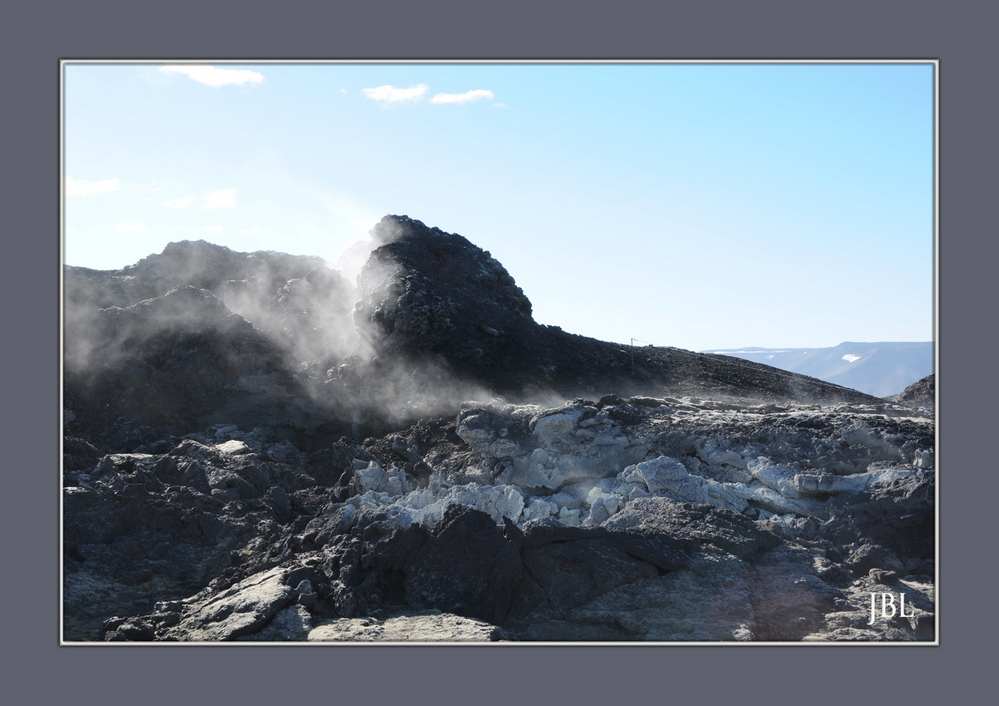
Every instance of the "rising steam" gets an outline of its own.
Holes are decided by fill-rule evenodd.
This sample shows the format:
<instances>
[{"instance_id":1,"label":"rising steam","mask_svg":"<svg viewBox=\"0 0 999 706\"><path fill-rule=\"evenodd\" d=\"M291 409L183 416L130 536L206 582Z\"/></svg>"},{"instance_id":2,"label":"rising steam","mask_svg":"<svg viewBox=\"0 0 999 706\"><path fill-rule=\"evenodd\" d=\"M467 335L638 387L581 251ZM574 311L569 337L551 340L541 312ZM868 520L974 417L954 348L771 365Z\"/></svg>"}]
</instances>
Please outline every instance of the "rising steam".
<instances>
[{"instance_id":1,"label":"rising steam","mask_svg":"<svg viewBox=\"0 0 999 706\"><path fill-rule=\"evenodd\" d=\"M456 379L444 362L429 356L406 356L385 350L377 312L394 305L399 269L388 260L367 257L375 248L401 235L385 227L372 231L373 241L357 243L340 258L341 270L320 259L269 252L240 253L202 241L171 243L164 251L116 272L67 267L64 282L64 364L67 386L72 398L127 398L133 401L130 411L152 423L167 423L198 404L217 408L232 404L232 396L266 396L271 404L290 405L316 417L307 427L329 420L361 424L375 420L400 424L422 417L454 413L464 399L489 399L486 389Z\"/></svg>"}]
</instances>

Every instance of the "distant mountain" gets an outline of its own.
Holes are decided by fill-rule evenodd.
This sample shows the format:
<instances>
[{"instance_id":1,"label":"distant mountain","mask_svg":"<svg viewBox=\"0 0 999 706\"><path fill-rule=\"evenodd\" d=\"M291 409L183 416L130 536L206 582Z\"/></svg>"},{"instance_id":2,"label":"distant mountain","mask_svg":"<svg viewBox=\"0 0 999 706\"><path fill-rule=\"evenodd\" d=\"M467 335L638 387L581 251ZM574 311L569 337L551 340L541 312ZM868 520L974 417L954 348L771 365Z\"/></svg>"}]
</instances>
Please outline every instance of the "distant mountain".
<instances>
[{"instance_id":1,"label":"distant mountain","mask_svg":"<svg viewBox=\"0 0 999 706\"><path fill-rule=\"evenodd\" d=\"M739 349L701 351L707 353L726 355L764 364L788 371L806 375L880 397L898 394L908 386L934 372L933 342L884 342L868 343L844 342L835 347L819 348L770 348L750 347Z\"/></svg>"}]
</instances>

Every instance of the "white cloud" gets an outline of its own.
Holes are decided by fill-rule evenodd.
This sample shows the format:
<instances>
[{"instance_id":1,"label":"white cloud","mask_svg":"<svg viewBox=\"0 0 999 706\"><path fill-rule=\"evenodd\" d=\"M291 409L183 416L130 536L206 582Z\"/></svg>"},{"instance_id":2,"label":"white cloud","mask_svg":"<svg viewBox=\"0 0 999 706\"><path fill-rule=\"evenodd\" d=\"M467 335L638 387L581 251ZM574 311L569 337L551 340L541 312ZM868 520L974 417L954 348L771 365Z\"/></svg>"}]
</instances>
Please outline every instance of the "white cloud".
<instances>
[{"instance_id":1,"label":"white cloud","mask_svg":"<svg viewBox=\"0 0 999 706\"><path fill-rule=\"evenodd\" d=\"M489 90L477 89L458 94L437 93L431 100L431 103L438 104L449 104L453 103L462 104L482 99L486 99L490 100L494 98L493 92Z\"/></svg>"},{"instance_id":2,"label":"white cloud","mask_svg":"<svg viewBox=\"0 0 999 706\"><path fill-rule=\"evenodd\" d=\"M236 202L236 189L230 188L209 193L205 198L205 202L201 207L207 209L230 208L235 206Z\"/></svg>"},{"instance_id":3,"label":"white cloud","mask_svg":"<svg viewBox=\"0 0 999 706\"><path fill-rule=\"evenodd\" d=\"M168 65L160 68L161 72L183 74L198 82L214 87L229 85L258 84L264 81L264 76L258 72L240 69L220 69L212 66L202 65Z\"/></svg>"},{"instance_id":4,"label":"white cloud","mask_svg":"<svg viewBox=\"0 0 999 706\"><path fill-rule=\"evenodd\" d=\"M214 225L205 227L205 231L213 233L218 233L223 232L224 228L222 226Z\"/></svg>"},{"instance_id":5,"label":"white cloud","mask_svg":"<svg viewBox=\"0 0 999 706\"><path fill-rule=\"evenodd\" d=\"M113 191L117 190L119 184L118 179L114 178L93 182L89 182L85 180L77 180L67 176L66 181L66 194L69 196L82 196Z\"/></svg>"},{"instance_id":6,"label":"white cloud","mask_svg":"<svg viewBox=\"0 0 999 706\"><path fill-rule=\"evenodd\" d=\"M178 209L188 208L198 197L180 197L171 201L163 202L163 205L171 208Z\"/></svg>"},{"instance_id":7,"label":"white cloud","mask_svg":"<svg viewBox=\"0 0 999 706\"><path fill-rule=\"evenodd\" d=\"M397 88L390 85L385 85L375 88L366 88L362 90L366 97L379 102L390 103L420 100L429 87L427 84L419 84L409 88Z\"/></svg>"},{"instance_id":8,"label":"white cloud","mask_svg":"<svg viewBox=\"0 0 999 706\"><path fill-rule=\"evenodd\" d=\"M255 227L247 229L241 231L242 234L256 235L259 231L259 228Z\"/></svg>"},{"instance_id":9,"label":"white cloud","mask_svg":"<svg viewBox=\"0 0 999 706\"><path fill-rule=\"evenodd\" d=\"M146 227L137 221L130 222L119 223L116 227L117 233L120 235L130 232L134 232L139 233L146 232Z\"/></svg>"},{"instance_id":10,"label":"white cloud","mask_svg":"<svg viewBox=\"0 0 999 706\"><path fill-rule=\"evenodd\" d=\"M501 103L495 103L490 107L499 108L507 108L509 107L505 104Z\"/></svg>"}]
</instances>

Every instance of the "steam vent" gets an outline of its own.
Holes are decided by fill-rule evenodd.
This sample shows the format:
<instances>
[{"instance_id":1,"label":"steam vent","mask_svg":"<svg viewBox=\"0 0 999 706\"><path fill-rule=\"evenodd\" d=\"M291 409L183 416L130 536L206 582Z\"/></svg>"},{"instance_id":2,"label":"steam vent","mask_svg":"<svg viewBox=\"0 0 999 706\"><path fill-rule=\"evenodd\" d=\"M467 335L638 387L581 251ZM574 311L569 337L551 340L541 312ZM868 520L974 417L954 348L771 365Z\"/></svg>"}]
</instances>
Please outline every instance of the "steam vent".
<instances>
[{"instance_id":1,"label":"steam vent","mask_svg":"<svg viewBox=\"0 0 999 706\"><path fill-rule=\"evenodd\" d=\"M370 254L355 279L316 258L269 252L241 253L203 241L175 243L120 271L64 267L63 639L68 642L105 641L892 641L935 640L935 434L931 378L892 398L877 397L737 358L656 347L630 349L534 322L531 302L502 264L470 241L404 216L386 216L373 228ZM875 612L872 596L904 597L904 610Z\"/></svg>"}]
</instances>

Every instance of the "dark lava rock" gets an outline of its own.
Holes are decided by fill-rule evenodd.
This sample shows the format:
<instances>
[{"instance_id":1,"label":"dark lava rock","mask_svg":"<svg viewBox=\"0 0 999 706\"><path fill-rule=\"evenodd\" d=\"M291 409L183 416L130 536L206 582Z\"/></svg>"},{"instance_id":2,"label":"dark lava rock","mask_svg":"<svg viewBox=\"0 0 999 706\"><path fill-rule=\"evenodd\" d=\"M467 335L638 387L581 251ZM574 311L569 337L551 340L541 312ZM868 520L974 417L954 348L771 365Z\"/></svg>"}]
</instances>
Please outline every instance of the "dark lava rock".
<instances>
[{"instance_id":1,"label":"dark lava rock","mask_svg":"<svg viewBox=\"0 0 999 706\"><path fill-rule=\"evenodd\" d=\"M571 610L617 587L657 575L657 568L644 557L636 556L628 540L611 534L601 526L567 526L550 519L525 523L521 545L524 572L517 584L509 619L518 625L564 619ZM671 543L671 539L664 536L664 543Z\"/></svg>"},{"instance_id":2,"label":"dark lava rock","mask_svg":"<svg viewBox=\"0 0 999 706\"><path fill-rule=\"evenodd\" d=\"M104 622L105 641L153 641L155 637L155 626L151 621L138 617L126 618L112 618Z\"/></svg>"},{"instance_id":3,"label":"dark lava rock","mask_svg":"<svg viewBox=\"0 0 999 706\"><path fill-rule=\"evenodd\" d=\"M933 408L935 404L935 374L931 374L906 387L901 393L887 397L886 400L900 404L917 406L927 408Z\"/></svg>"},{"instance_id":4,"label":"dark lava rock","mask_svg":"<svg viewBox=\"0 0 999 706\"><path fill-rule=\"evenodd\" d=\"M537 622L554 619L564 619L569 611L620 586L657 576L656 567L638 558L612 539L606 537L551 543L524 552L525 577L518 585L511 619L522 622Z\"/></svg>"},{"instance_id":5,"label":"dark lava rock","mask_svg":"<svg viewBox=\"0 0 999 706\"><path fill-rule=\"evenodd\" d=\"M105 429L119 416L179 433L188 433L217 421L238 417L245 426L253 416L262 423L269 419L281 419L280 407L289 407L285 399L301 393L293 376L285 372L278 350L246 320L230 311L211 292L184 285L158 297L123 308L114 307L101 310L93 335L100 342L103 363L96 369L67 370L66 383L80 423L91 428ZM268 395L258 394L263 387L271 388Z\"/></svg>"},{"instance_id":6,"label":"dark lava rock","mask_svg":"<svg viewBox=\"0 0 999 706\"><path fill-rule=\"evenodd\" d=\"M880 570L890 573L896 573L904 571L904 565L892 551L876 544L864 544L854 551L846 561L854 575L858 577L867 575L873 570Z\"/></svg>"},{"instance_id":7,"label":"dark lava rock","mask_svg":"<svg viewBox=\"0 0 999 706\"><path fill-rule=\"evenodd\" d=\"M935 508L934 503L935 481L931 473L918 477L912 477L874 485L862 493L842 495L831 501L833 516L823 529L824 535L843 545L860 543L880 546L894 554L915 559L930 559L935 555L936 545ZM877 568L895 569L893 561L891 566L877 566ZM866 565L861 573L872 567Z\"/></svg>"},{"instance_id":8,"label":"dark lava rock","mask_svg":"<svg viewBox=\"0 0 999 706\"><path fill-rule=\"evenodd\" d=\"M479 360L502 349L497 342L533 322L530 302L503 266L486 252L459 235L446 233L404 216L387 216L371 231L375 241L385 243L373 252L359 279L362 298L357 313L378 323L386 337L385 346L410 352L442 353L453 362Z\"/></svg>"},{"instance_id":9,"label":"dark lava rock","mask_svg":"<svg viewBox=\"0 0 999 706\"><path fill-rule=\"evenodd\" d=\"M407 602L416 609L432 608L480 619L498 625L502 623L510 607L514 586L522 570L520 553L488 515L464 506L453 505L448 507L440 524L435 529L429 541L412 554L406 565L405 589Z\"/></svg>"},{"instance_id":10,"label":"dark lava rock","mask_svg":"<svg viewBox=\"0 0 999 706\"><path fill-rule=\"evenodd\" d=\"M786 543L762 554L754 564L748 575L750 589L748 598L753 607L755 636L757 640L776 641L796 641L822 628L826 614L834 611L838 600L842 600L842 594L836 587L819 577L814 569L811 554L798 545Z\"/></svg>"},{"instance_id":11,"label":"dark lava rock","mask_svg":"<svg viewBox=\"0 0 999 706\"><path fill-rule=\"evenodd\" d=\"M150 255L137 263L115 271L104 271L67 266L65 283L66 304L69 309L80 307L99 309L110 307L126 307L138 302L158 297L177 287L187 285L215 292L231 283L242 282L257 285L261 290L272 293L291 280L307 277L314 271L326 265L319 257L304 257L275 252L241 253L200 240L175 242L167 245L162 253Z\"/></svg>"},{"instance_id":12,"label":"dark lava rock","mask_svg":"<svg viewBox=\"0 0 999 706\"><path fill-rule=\"evenodd\" d=\"M143 440L111 438L118 417L165 432L185 434L221 420L247 428L261 424L313 428L331 421L297 378L303 363L331 357L337 362L355 345L356 334L349 316L354 297L353 286L318 258L268 252L240 253L201 241L183 241L122 270L105 271L65 267L65 401L77 433L95 444L99 437L117 451L132 450Z\"/></svg>"},{"instance_id":13,"label":"dark lava rock","mask_svg":"<svg viewBox=\"0 0 999 706\"><path fill-rule=\"evenodd\" d=\"M63 471L85 471L93 468L102 455L100 451L84 439L73 437L66 437L63 442Z\"/></svg>"},{"instance_id":14,"label":"dark lava rock","mask_svg":"<svg viewBox=\"0 0 999 706\"><path fill-rule=\"evenodd\" d=\"M754 521L742 514L708 505L679 502L662 497L638 498L627 505L623 510L604 522L603 526L623 542L632 545L635 553L644 553L664 568L679 568L683 563L683 555L690 543L745 558L761 550L777 546L780 542L779 538L758 526Z\"/></svg>"}]
</instances>

